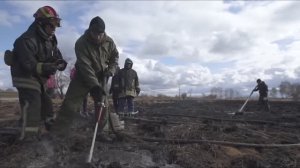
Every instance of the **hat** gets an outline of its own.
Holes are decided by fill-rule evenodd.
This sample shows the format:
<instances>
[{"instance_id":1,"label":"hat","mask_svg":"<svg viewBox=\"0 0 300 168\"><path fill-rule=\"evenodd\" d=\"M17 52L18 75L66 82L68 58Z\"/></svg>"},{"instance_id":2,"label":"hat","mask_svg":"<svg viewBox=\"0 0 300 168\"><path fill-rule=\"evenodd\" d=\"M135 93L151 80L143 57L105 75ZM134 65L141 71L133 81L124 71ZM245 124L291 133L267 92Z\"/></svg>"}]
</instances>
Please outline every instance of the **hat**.
<instances>
[{"instance_id":1,"label":"hat","mask_svg":"<svg viewBox=\"0 0 300 168\"><path fill-rule=\"evenodd\" d=\"M104 33L105 29L105 24L103 20L98 16L94 17L91 21L89 26L89 30L96 31L94 32Z\"/></svg>"}]
</instances>

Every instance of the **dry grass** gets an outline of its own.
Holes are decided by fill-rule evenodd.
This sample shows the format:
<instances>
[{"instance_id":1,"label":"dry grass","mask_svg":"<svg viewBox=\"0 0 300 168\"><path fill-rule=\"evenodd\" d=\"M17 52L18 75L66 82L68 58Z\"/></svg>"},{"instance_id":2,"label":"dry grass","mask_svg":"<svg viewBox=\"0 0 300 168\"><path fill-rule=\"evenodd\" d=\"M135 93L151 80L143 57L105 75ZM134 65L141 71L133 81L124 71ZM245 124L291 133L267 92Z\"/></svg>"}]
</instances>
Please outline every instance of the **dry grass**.
<instances>
[{"instance_id":1,"label":"dry grass","mask_svg":"<svg viewBox=\"0 0 300 168\"><path fill-rule=\"evenodd\" d=\"M18 96L18 92L12 92L0 91L0 98L17 98Z\"/></svg>"}]
</instances>

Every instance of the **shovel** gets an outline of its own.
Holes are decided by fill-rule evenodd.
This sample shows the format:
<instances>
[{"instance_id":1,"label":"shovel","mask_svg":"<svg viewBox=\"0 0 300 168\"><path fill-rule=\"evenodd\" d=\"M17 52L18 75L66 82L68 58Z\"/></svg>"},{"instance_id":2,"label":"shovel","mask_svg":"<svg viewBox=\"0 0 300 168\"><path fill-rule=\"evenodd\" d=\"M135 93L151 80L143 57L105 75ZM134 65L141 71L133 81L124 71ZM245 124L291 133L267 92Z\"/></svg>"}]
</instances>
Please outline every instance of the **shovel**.
<instances>
[{"instance_id":1,"label":"shovel","mask_svg":"<svg viewBox=\"0 0 300 168\"><path fill-rule=\"evenodd\" d=\"M95 128L93 138L92 143L89 154L88 158L87 163L91 163L92 158L94 149L95 141L98 128L98 125L100 121L104 105L102 104L99 110L99 113Z\"/></svg>"},{"instance_id":2,"label":"shovel","mask_svg":"<svg viewBox=\"0 0 300 168\"><path fill-rule=\"evenodd\" d=\"M248 97L245 102L242 106L238 111L238 112L235 113L235 115L240 114L242 114L245 107L250 98L253 93L253 90Z\"/></svg>"}]
</instances>

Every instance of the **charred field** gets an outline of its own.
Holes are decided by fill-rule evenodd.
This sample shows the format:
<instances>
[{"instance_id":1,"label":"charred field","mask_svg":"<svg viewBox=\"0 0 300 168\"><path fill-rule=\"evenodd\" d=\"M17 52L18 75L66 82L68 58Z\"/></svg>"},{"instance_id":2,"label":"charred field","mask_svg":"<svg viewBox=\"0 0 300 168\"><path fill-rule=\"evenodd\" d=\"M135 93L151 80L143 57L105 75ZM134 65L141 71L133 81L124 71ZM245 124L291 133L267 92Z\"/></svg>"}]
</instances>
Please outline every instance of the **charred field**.
<instances>
[{"instance_id":1,"label":"charred field","mask_svg":"<svg viewBox=\"0 0 300 168\"><path fill-rule=\"evenodd\" d=\"M256 101L250 100L243 115L234 115L244 102L243 100L215 100L193 99L178 100L174 98L141 98L136 98L136 106L140 113L133 117L121 117L125 122L125 129L114 134L110 132L112 140L106 141L96 138L92 163L86 163L93 136L94 126L92 118L83 118L78 115L68 136L59 137L54 134L47 138L40 140L33 139L21 142L17 140L16 124L19 116L18 101L1 101L0 124L0 167L7 168L107 168L300 168L300 103L295 101L270 101L271 112L260 111ZM60 105L60 101L55 101L53 108L57 111ZM92 110L92 102L89 102L89 110Z\"/></svg>"}]
</instances>

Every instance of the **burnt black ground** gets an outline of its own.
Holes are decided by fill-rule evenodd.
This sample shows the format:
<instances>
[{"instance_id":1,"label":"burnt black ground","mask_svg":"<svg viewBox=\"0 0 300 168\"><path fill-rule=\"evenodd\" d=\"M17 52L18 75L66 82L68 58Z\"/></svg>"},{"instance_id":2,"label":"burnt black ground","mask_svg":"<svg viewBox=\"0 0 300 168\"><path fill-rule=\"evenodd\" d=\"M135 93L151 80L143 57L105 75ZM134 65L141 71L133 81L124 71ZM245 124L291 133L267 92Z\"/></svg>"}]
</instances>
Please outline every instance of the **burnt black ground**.
<instances>
[{"instance_id":1,"label":"burnt black ground","mask_svg":"<svg viewBox=\"0 0 300 168\"><path fill-rule=\"evenodd\" d=\"M287 101L270 101L272 112L266 112L258 111L257 101L250 101L246 108L244 115L231 115L243 105L243 100L206 100L194 99L180 100L164 98L138 98L136 104L140 112L136 117L150 120L165 121L160 123L156 122L138 122L131 120L125 120L125 129L120 136L110 135L113 141L102 141L99 137L96 141L93 159L91 165L85 162L88 156L92 139L94 126L91 119L85 119L79 116L76 119L73 127L68 136L58 137L55 134L40 141L33 139L23 142L15 142L15 137L1 134L0 155L0 167L23 168L35 167L48 168L58 168L62 167L73 168L97 167L106 168L206 168L228 168L296 168L300 167L300 147L286 148L261 148L228 146L206 143L186 144L154 142L143 141L140 137L191 140L212 140L264 144L291 144L300 142L300 129L298 125L300 120L299 102ZM9 103L1 102L1 118L17 119L18 114L15 109L15 103ZM1 128L15 126L16 121L1 120L0 124ZM246 121L265 121L279 124L265 124ZM178 124L167 124L171 121ZM245 122L239 122L235 120L245 120ZM59 108L59 101L55 107ZM90 111L92 107L90 103Z\"/></svg>"}]
</instances>

